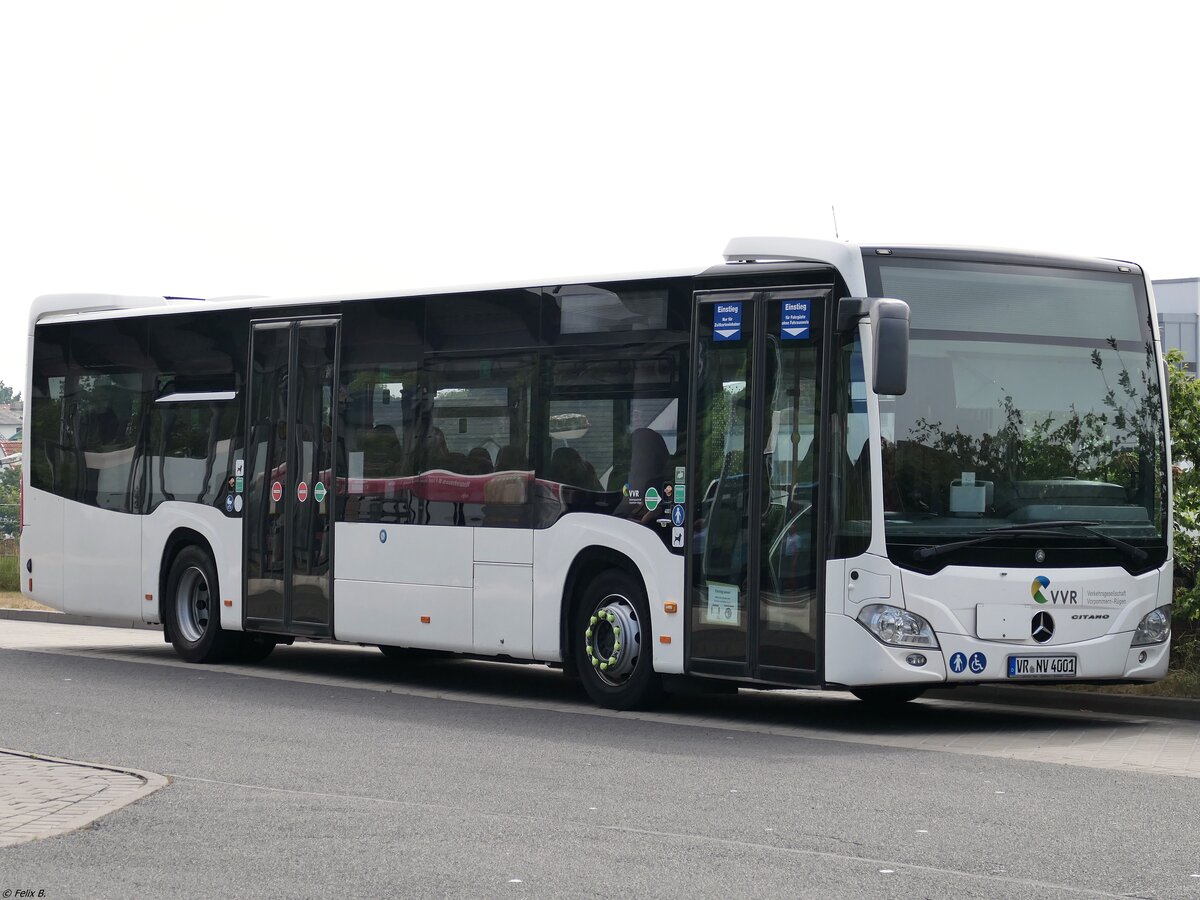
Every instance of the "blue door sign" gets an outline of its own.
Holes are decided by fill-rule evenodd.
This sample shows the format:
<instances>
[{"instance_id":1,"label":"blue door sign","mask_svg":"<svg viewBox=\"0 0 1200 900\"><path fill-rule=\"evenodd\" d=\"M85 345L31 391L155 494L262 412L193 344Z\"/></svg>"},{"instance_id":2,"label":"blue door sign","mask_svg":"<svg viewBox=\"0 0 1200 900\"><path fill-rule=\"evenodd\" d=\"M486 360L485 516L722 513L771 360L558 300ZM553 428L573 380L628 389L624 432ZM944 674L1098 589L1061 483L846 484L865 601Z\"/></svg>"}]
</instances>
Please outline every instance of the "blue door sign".
<instances>
[{"instance_id":1,"label":"blue door sign","mask_svg":"<svg viewBox=\"0 0 1200 900\"><path fill-rule=\"evenodd\" d=\"M808 339L810 335L810 300L784 300L782 305L781 338L785 340Z\"/></svg>"},{"instance_id":2,"label":"blue door sign","mask_svg":"<svg viewBox=\"0 0 1200 900\"><path fill-rule=\"evenodd\" d=\"M969 663L969 667L972 673L976 674L980 674L985 670L987 663L987 658L982 652L975 652L970 656Z\"/></svg>"},{"instance_id":3,"label":"blue door sign","mask_svg":"<svg viewBox=\"0 0 1200 900\"><path fill-rule=\"evenodd\" d=\"M719 302L713 305L713 341L736 341L741 339L742 333L742 318L743 302Z\"/></svg>"},{"instance_id":4,"label":"blue door sign","mask_svg":"<svg viewBox=\"0 0 1200 900\"><path fill-rule=\"evenodd\" d=\"M951 671L957 674L961 673L966 669L967 663L967 657L961 652L956 652L951 656L949 664Z\"/></svg>"}]
</instances>

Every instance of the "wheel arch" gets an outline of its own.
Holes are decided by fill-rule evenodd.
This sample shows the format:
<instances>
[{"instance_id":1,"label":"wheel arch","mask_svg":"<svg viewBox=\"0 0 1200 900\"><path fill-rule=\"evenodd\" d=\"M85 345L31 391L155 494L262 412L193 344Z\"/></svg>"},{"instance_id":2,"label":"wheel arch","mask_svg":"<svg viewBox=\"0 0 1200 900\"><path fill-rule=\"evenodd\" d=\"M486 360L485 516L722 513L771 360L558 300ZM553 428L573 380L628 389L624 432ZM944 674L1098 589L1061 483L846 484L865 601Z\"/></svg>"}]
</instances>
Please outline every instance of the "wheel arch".
<instances>
[{"instance_id":1,"label":"wheel arch","mask_svg":"<svg viewBox=\"0 0 1200 900\"><path fill-rule=\"evenodd\" d=\"M163 623L164 639L169 643L174 637L170 632L170 619L167 613L167 583L171 567L179 553L187 547L194 546L207 553L214 564L214 571L219 572L214 551L210 542L203 534L191 528L185 527L178 527L171 532L164 545L160 561L158 579L158 607L159 621Z\"/></svg>"},{"instance_id":2,"label":"wheel arch","mask_svg":"<svg viewBox=\"0 0 1200 900\"><path fill-rule=\"evenodd\" d=\"M646 581L638 565L627 555L610 547L590 545L578 551L569 568L564 584L560 610L560 629L559 640L564 668L568 668L574 664L570 636L570 625L584 585L603 571L610 569L619 569L634 578L640 586L644 596L649 596Z\"/></svg>"}]
</instances>

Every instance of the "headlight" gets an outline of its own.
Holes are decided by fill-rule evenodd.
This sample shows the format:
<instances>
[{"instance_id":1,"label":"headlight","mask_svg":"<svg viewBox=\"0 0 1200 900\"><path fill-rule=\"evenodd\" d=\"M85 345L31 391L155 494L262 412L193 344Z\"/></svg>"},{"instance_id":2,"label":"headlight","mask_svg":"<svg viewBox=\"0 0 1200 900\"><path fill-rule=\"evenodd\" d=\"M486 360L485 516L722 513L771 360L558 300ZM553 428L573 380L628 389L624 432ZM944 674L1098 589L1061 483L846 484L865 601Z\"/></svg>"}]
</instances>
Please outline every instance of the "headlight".
<instances>
[{"instance_id":1,"label":"headlight","mask_svg":"<svg viewBox=\"0 0 1200 900\"><path fill-rule=\"evenodd\" d=\"M921 617L906 610L888 605L873 604L863 607L856 620L883 643L894 646L938 648L939 644L929 623Z\"/></svg>"},{"instance_id":2,"label":"headlight","mask_svg":"<svg viewBox=\"0 0 1200 900\"><path fill-rule=\"evenodd\" d=\"M1138 625L1131 646L1142 646L1162 643L1170 637L1170 605L1154 609L1141 619Z\"/></svg>"}]
</instances>

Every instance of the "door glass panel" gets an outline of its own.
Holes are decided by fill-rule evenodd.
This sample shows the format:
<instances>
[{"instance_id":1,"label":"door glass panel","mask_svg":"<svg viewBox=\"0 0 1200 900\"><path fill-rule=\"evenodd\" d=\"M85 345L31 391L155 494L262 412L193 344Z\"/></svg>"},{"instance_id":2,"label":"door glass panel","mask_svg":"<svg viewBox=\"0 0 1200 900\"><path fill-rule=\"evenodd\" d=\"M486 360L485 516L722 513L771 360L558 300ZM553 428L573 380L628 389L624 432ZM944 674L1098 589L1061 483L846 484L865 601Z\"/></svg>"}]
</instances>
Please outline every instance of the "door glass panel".
<instances>
[{"instance_id":1,"label":"door glass panel","mask_svg":"<svg viewBox=\"0 0 1200 900\"><path fill-rule=\"evenodd\" d=\"M292 388L295 395L293 458L298 476L292 486L292 562L291 621L326 626L330 619L330 555L332 536L332 509L335 502L333 460L333 408L332 397L337 327L326 324L308 325L301 323L297 333L297 350L295 376Z\"/></svg>"},{"instance_id":2,"label":"door glass panel","mask_svg":"<svg viewBox=\"0 0 1200 900\"><path fill-rule=\"evenodd\" d=\"M751 391L753 311L752 295L722 296L720 302L699 305L697 361L695 490L701 493L694 504L691 594L691 656L727 662L748 662L746 593L748 585L750 533L749 504ZM714 321L723 321L715 330Z\"/></svg>"},{"instance_id":3,"label":"door glass panel","mask_svg":"<svg viewBox=\"0 0 1200 900\"><path fill-rule=\"evenodd\" d=\"M761 340L765 354L763 386L766 400L761 424L764 491L760 539L758 665L810 670L816 668L817 564L818 412L820 408L820 337L815 298L808 298L807 317L810 323L806 334L794 327L789 329L789 322L800 320L799 314L783 319L785 303L791 305L805 300L770 299L766 309L766 328Z\"/></svg>"},{"instance_id":4,"label":"door glass panel","mask_svg":"<svg viewBox=\"0 0 1200 900\"><path fill-rule=\"evenodd\" d=\"M246 618L282 621L284 616L284 580L286 559L284 516L289 485L287 469L289 328L283 325L255 326L253 333L248 420L246 502L244 525L246 536ZM277 484L278 500L273 494L273 486Z\"/></svg>"}]
</instances>

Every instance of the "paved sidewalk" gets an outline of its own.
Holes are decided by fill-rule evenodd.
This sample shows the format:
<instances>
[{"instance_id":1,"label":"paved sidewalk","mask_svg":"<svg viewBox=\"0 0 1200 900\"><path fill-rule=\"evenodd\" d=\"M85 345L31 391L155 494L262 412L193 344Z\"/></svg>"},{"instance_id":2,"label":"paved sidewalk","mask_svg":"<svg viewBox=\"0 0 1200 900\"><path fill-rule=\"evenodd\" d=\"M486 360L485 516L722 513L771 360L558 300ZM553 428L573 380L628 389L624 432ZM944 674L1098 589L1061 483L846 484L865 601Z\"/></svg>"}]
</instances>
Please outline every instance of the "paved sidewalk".
<instances>
[{"instance_id":1,"label":"paved sidewalk","mask_svg":"<svg viewBox=\"0 0 1200 900\"><path fill-rule=\"evenodd\" d=\"M118 769L24 753L0 748L0 848L74 830L156 791L169 783L163 776L152 773Z\"/></svg>"}]
</instances>

